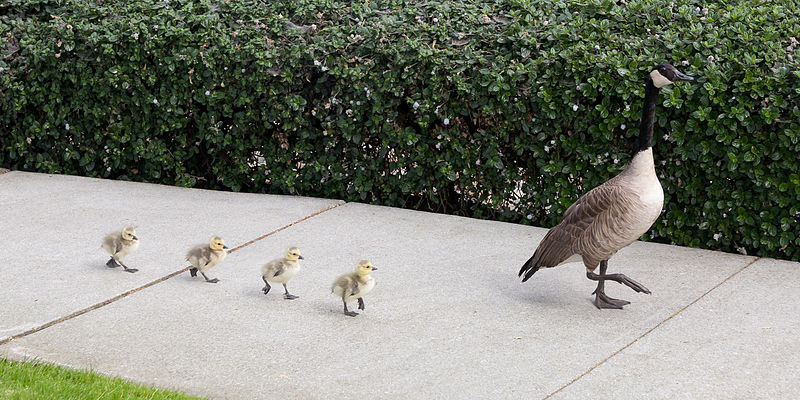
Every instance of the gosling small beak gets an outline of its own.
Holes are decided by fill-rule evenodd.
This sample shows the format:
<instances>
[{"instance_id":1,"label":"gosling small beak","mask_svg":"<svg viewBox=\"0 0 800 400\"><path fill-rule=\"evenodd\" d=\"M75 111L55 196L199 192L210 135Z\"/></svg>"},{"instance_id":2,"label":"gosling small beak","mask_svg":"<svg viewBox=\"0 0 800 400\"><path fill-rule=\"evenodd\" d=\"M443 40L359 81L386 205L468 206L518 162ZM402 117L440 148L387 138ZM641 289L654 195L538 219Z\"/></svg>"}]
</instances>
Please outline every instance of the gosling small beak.
<instances>
[{"instance_id":1,"label":"gosling small beak","mask_svg":"<svg viewBox=\"0 0 800 400\"><path fill-rule=\"evenodd\" d=\"M225 245L223 245L223 249L227 249L229 248Z\"/></svg>"},{"instance_id":2,"label":"gosling small beak","mask_svg":"<svg viewBox=\"0 0 800 400\"><path fill-rule=\"evenodd\" d=\"M373 266L372 269L374 271L378 270L378 268Z\"/></svg>"},{"instance_id":3,"label":"gosling small beak","mask_svg":"<svg viewBox=\"0 0 800 400\"><path fill-rule=\"evenodd\" d=\"M304 258L301 254L300 256L299 254L298 259L304 259Z\"/></svg>"},{"instance_id":4,"label":"gosling small beak","mask_svg":"<svg viewBox=\"0 0 800 400\"><path fill-rule=\"evenodd\" d=\"M676 70L675 73L675 80L678 81L693 81L694 79L694 77L684 74L679 71Z\"/></svg>"},{"instance_id":5,"label":"gosling small beak","mask_svg":"<svg viewBox=\"0 0 800 400\"><path fill-rule=\"evenodd\" d=\"M132 240L138 240L138 237L134 235L132 238L134 239Z\"/></svg>"}]
</instances>

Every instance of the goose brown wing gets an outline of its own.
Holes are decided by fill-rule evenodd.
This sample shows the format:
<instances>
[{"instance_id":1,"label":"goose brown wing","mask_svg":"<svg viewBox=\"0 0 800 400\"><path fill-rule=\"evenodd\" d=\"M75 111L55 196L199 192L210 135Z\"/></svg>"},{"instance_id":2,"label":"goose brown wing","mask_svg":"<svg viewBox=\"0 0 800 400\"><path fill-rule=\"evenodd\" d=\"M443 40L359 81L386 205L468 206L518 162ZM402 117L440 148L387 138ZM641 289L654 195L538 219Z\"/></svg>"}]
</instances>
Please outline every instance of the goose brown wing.
<instances>
[{"instance_id":1,"label":"goose brown wing","mask_svg":"<svg viewBox=\"0 0 800 400\"><path fill-rule=\"evenodd\" d=\"M559 224L548 232L540 243L533 255L522 267L519 272L519 276L523 276L523 282L529 279L539 268L556 266L578 252L576 246L587 233L594 234L593 223L604 215L613 207L617 197L627 195L627 190L622 186L616 184L616 179L613 179L591 190L582 196L568 208Z\"/></svg>"}]
</instances>

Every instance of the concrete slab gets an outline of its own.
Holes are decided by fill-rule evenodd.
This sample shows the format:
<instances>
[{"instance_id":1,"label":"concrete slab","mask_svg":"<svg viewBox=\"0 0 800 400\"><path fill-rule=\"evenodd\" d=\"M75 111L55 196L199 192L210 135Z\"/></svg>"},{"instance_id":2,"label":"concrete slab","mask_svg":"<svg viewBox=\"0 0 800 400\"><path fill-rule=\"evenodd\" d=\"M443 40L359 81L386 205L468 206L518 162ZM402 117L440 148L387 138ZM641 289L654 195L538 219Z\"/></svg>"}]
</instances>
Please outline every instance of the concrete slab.
<instances>
[{"instance_id":1,"label":"concrete slab","mask_svg":"<svg viewBox=\"0 0 800 400\"><path fill-rule=\"evenodd\" d=\"M3 280L3 302L0 314L0 340L6 338L152 281L185 266L185 252L193 245L206 242L215 234L225 238L230 248L335 204L341 201L282 196L221 192L79 177L39 174L13 171L0 176L0 261L0 276ZM140 271L132 274L103 266L109 257L99 246L105 234L120 229L126 225L134 225L141 242L140 248L126 259L126 264ZM221 267L214 274L225 280L227 272Z\"/></svg>"},{"instance_id":2,"label":"concrete slab","mask_svg":"<svg viewBox=\"0 0 800 400\"><path fill-rule=\"evenodd\" d=\"M607 287L609 295L633 301L625 310L596 310L591 303L594 283L586 279L580 263L543 271L522 285L515 274L547 230L539 228L350 203L331 210L245 248L226 261L224 280L216 285L204 284L183 274L100 309L0 347L0 353L16 359L33 357L125 377L137 381L219 399L364 397L393 399L446 398L541 398L558 389L751 262L754 257L638 242L618 253L610 263L610 272L623 272L649 287L654 295L639 295L618 284ZM328 292L334 277L351 270L361 258L371 259L376 267L377 287L366 297L366 311L354 319L342 316L341 303ZM299 300L283 301L280 286L267 296L261 294L260 265L282 254L288 245L298 245L306 258L301 272L288 286ZM202 201L194 207L207 208Z\"/></svg>"},{"instance_id":3,"label":"concrete slab","mask_svg":"<svg viewBox=\"0 0 800 400\"><path fill-rule=\"evenodd\" d=\"M769 259L761 259L650 334L644 337L554 397L560 399L590 398L601 392L604 398L626 399L657 398L781 399L800 398L800 383L796 371L800 363L800 300L797 295L800 284L800 264Z\"/></svg>"}]
</instances>

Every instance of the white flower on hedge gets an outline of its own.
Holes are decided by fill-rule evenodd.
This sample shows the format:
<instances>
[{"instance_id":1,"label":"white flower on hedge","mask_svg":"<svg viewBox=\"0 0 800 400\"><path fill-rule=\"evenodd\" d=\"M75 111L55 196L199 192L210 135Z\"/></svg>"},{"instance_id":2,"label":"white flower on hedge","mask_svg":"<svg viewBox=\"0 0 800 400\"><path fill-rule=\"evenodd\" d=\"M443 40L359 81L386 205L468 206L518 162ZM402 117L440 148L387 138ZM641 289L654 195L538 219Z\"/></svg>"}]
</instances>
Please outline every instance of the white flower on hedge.
<instances>
[{"instance_id":1,"label":"white flower on hedge","mask_svg":"<svg viewBox=\"0 0 800 400\"><path fill-rule=\"evenodd\" d=\"M420 104L419 103L415 101L413 104L413 108L415 109L419 108Z\"/></svg>"},{"instance_id":2,"label":"white flower on hedge","mask_svg":"<svg viewBox=\"0 0 800 400\"><path fill-rule=\"evenodd\" d=\"M717 233L716 232L713 236L713 239L716 241L718 241L721 236L721 234Z\"/></svg>"},{"instance_id":3,"label":"white flower on hedge","mask_svg":"<svg viewBox=\"0 0 800 400\"><path fill-rule=\"evenodd\" d=\"M613 160L614 165L615 163L616 165L619 161L619 159L615 158Z\"/></svg>"},{"instance_id":4,"label":"white flower on hedge","mask_svg":"<svg viewBox=\"0 0 800 400\"><path fill-rule=\"evenodd\" d=\"M576 105L573 105L573 111L577 111L579 107L578 107L577 103Z\"/></svg>"},{"instance_id":5,"label":"white flower on hedge","mask_svg":"<svg viewBox=\"0 0 800 400\"><path fill-rule=\"evenodd\" d=\"M551 140L550 143L552 145L556 144L555 143L555 140Z\"/></svg>"},{"instance_id":6,"label":"white flower on hedge","mask_svg":"<svg viewBox=\"0 0 800 400\"><path fill-rule=\"evenodd\" d=\"M359 106L361 105L361 102L360 101L356 101L356 105Z\"/></svg>"},{"instance_id":7,"label":"white flower on hedge","mask_svg":"<svg viewBox=\"0 0 800 400\"><path fill-rule=\"evenodd\" d=\"M600 46L599 45L595 45L594 48L596 50L600 50Z\"/></svg>"},{"instance_id":8,"label":"white flower on hedge","mask_svg":"<svg viewBox=\"0 0 800 400\"><path fill-rule=\"evenodd\" d=\"M438 23L438 18L434 17L433 20L434 23Z\"/></svg>"},{"instance_id":9,"label":"white flower on hedge","mask_svg":"<svg viewBox=\"0 0 800 400\"><path fill-rule=\"evenodd\" d=\"M139 36L139 33L137 32L135 33L133 33L132 36L134 39L134 40L138 40Z\"/></svg>"},{"instance_id":10,"label":"white flower on hedge","mask_svg":"<svg viewBox=\"0 0 800 400\"><path fill-rule=\"evenodd\" d=\"M530 214L529 214L525 217L529 220L530 220L534 217Z\"/></svg>"},{"instance_id":11,"label":"white flower on hedge","mask_svg":"<svg viewBox=\"0 0 800 400\"><path fill-rule=\"evenodd\" d=\"M324 66L322 66L321 68L321 72L322 71L324 72L328 70L328 68Z\"/></svg>"},{"instance_id":12,"label":"white flower on hedge","mask_svg":"<svg viewBox=\"0 0 800 400\"><path fill-rule=\"evenodd\" d=\"M360 20L360 19L356 17L354 20L356 21L354 22L359 22Z\"/></svg>"},{"instance_id":13,"label":"white flower on hedge","mask_svg":"<svg viewBox=\"0 0 800 400\"><path fill-rule=\"evenodd\" d=\"M315 66L320 66L321 64L321 62L317 60L314 60L313 62Z\"/></svg>"},{"instance_id":14,"label":"white flower on hedge","mask_svg":"<svg viewBox=\"0 0 800 400\"><path fill-rule=\"evenodd\" d=\"M111 171L111 167L107 167L107 171L110 172Z\"/></svg>"},{"instance_id":15,"label":"white flower on hedge","mask_svg":"<svg viewBox=\"0 0 800 400\"><path fill-rule=\"evenodd\" d=\"M624 130L626 129L626 124L621 124L620 127L623 131Z\"/></svg>"},{"instance_id":16,"label":"white flower on hedge","mask_svg":"<svg viewBox=\"0 0 800 400\"><path fill-rule=\"evenodd\" d=\"M157 99L153 99L153 104L157 104L156 105L158 104L158 100Z\"/></svg>"},{"instance_id":17,"label":"white flower on hedge","mask_svg":"<svg viewBox=\"0 0 800 400\"><path fill-rule=\"evenodd\" d=\"M715 59L713 55L709 55L707 58L707 61L710 62L714 62Z\"/></svg>"},{"instance_id":18,"label":"white flower on hedge","mask_svg":"<svg viewBox=\"0 0 800 400\"><path fill-rule=\"evenodd\" d=\"M208 90L206 92L205 90L205 95L208 96L212 93Z\"/></svg>"},{"instance_id":19,"label":"white flower on hedge","mask_svg":"<svg viewBox=\"0 0 800 400\"><path fill-rule=\"evenodd\" d=\"M443 123L445 125L449 125L450 121L449 118L444 118Z\"/></svg>"},{"instance_id":20,"label":"white flower on hedge","mask_svg":"<svg viewBox=\"0 0 800 400\"><path fill-rule=\"evenodd\" d=\"M546 145L545 144L544 149L547 153L548 152L550 151L550 147Z\"/></svg>"},{"instance_id":21,"label":"white flower on hedge","mask_svg":"<svg viewBox=\"0 0 800 400\"><path fill-rule=\"evenodd\" d=\"M70 130L70 126L69 123L66 123L65 125L65 129L68 130Z\"/></svg>"},{"instance_id":22,"label":"white flower on hedge","mask_svg":"<svg viewBox=\"0 0 800 400\"><path fill-rule=\"evenodd\" d=\"M475 164L477 165L481 165L481 164L480 160L476 160Z\"/></svg>"}]
</instances>

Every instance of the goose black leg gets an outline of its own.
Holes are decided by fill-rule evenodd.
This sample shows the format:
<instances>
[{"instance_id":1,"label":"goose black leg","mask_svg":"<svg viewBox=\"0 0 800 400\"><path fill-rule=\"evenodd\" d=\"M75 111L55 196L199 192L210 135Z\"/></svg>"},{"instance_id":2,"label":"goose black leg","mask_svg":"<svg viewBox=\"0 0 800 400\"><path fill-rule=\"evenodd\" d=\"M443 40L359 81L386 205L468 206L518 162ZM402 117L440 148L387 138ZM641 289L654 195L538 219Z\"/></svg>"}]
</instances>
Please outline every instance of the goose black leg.
<instances>
[{"instance_id":1,"label":"goose black leg","mask_svg":"<svg viewBox=\"0 0 800 400\"><path fill-rule=\"evenodd\" d=\"M363 298L358 298L358 309L363 310L365 309L364 304Z\"/></svg>"},{"instance_id":2,"label":"goose black leg","mask_svg":"<svg viewBox=\"0 0 800 400\"><path fill-rule=\"evenodd\" d=\"M112 256L106 264L107 267L111 268L115 268L119 267L119 264L115 261L113 257Z\"/></svg>"},{"instance_id":3,"label":"goose black leg","mask_svg":"<svg viewBox=\"0 0 800 400\"><path fill-rule=\"evenodd\" d=\"M293 300L299 298L299 296L296 296L289 293L288 290L286 283L283 283L283 286L285 290L285 299L289 300Z\"/></svg>"},{"instance_id":4,"label":"goose black leg","mask_svg":"<svg viewBox=\"0 0 800 400\"><path fill-rule=\"evenodd\" d=\"M126 266L126 265L120 262L118 263L124 268L125 272L134 273L138 271L138 269L130 268Z\"/></svg>"},{"instance_id":5,"label":"goose black leg","mask_svg":"<svg viewBox=\"0 0 800 400\"><path fill-rule=\"evenodd\" d=\"M353 317L357 316L359 314L356 312L348 311L347 305L345 301L343 299L344 310L344 314L348 316Z\"/></svg>"},{"instance_id":6,"label":"goose black leg","mask_svg":"<svg viewBox=\"0 0 800 400\"><path fill-rule=\"evenodd\" d=\"M609 298L604 292L604 284L606 280L612 280L626 285L635 291L650 294L650 292L647 288L635 281L622 274L606 274L607 266L607 260L600 262L600 275L595 274L587 270L587 279L598 281L597 287L592 294L596 294L595 304L598 309L606 308L615 309L622 309L624 305L630 304L630 302L624 300Z\"/></svg>"},{"instance_id":7,"label":"goose black leg","mask_svg":"<svg viewBox=\"0 0 800 400\"><path fill-rule=\"evenodd\" d=\"M212 279L209 279L202 271L200 272L205 279L207 283L216 283L220 281L216 278Z\"/></svg>"},{"instance_id":8,"label":"goose black leg","mask_svg":"<svg viewBox=\"0 0 800 400\"><path fill-rule=\"evenodd\" d=\"M190 268L189 270L191 277L196 277L198 272L197 268Z\"/></svg>"},{"instance_id":9,"label":"goose black leg","mask_svg":"<svg viewBox=\"0 0 800 400\"><path fill-rule=\"evenodd\" d=\"M266 295L268 294L271 289L271 287L268 282L266 278L262 276L262 280L263 280L265 284L264 288L262 288L263 293Z\"/></svg>"}]
</instances>

